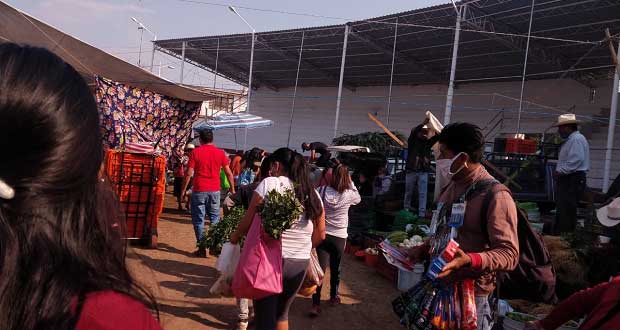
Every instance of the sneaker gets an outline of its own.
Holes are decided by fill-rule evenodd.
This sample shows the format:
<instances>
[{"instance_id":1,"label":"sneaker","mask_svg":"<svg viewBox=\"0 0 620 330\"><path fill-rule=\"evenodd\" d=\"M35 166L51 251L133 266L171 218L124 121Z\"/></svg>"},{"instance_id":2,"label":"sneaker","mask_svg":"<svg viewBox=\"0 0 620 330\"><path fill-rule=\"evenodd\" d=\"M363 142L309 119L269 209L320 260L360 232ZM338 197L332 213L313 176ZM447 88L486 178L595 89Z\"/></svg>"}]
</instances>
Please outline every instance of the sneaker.
<instances>
[{"instance_id":1,"label":"sneaker","mask_svg":"<svg viewBox=\"0 0 620 330\"><path fill-rule=\"evenodd\" d=\"M330 303L332 306L336 306L341 304L341 300L340 296L336 295L338 296L333 297L330 299Z\"/></svg>"},{"instance_id":2,"label":"sneaker","mask_svg":"<svg viewBox=\"0 0 620 330\"><path fill-rule=\"evenodd\" d=\"M309 316L314 318L319 316L321 312L321 310L320 306L317 305L313 305L309 313Z\"/></svg>"},{"instance_id":3,"label":"sneaker","mask_svg":"<svg viewBox=\"0 0 620 330\"><path fill-rule=\"evenodd\" d=\"M238 330L247 330L248 328L248 321L239 321L236 328Z\"/></svg>"},{"instance_id":4,"label":"sneaker","mask_svg":"<svg viewBox=\"0 0 620 330\"><path fill-rule=\"evenodd\" d=\"M193 253L195 257L203 258L207 258L207 253L206 249L202 248L200 248Z\"/></svg>"}]
</instances>

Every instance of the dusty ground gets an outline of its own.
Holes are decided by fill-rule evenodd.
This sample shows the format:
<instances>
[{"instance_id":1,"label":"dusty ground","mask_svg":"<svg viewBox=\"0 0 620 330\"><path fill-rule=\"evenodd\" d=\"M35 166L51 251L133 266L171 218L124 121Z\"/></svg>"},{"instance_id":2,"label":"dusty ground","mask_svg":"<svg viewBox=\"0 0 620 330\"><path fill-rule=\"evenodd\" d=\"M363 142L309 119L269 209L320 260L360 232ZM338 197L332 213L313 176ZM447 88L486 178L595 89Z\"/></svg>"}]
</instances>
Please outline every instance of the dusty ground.
<instances>
[{"instance_id":1,"label":"dusty ground","mask_svg":"<svg viewBox=\"0 0 620 330\"><path fill-rule=\"evenodd\" d=\"M154 293L160 306L161 322L166 330L210 329L234 329L237 317L234 299L215 297L208 292L217 277L217 272L214 268L215 256L205 259L192 257L191 253L195 248L195 240L189 214L177 211L172 195L167 195L164 212L159 223L159 247L155 251L134 246L128 262L136 278ZM372 270L348 255L343 262L343 277L341 285L342 306L332 307L325 303L322 315L316 319L305 317L311 303L309 298L298 297L293 304L290 317L290 329L295 330L324 329L337 330L353 329L357 330L370 329L401 329L391 309L391 301L397 294L396 289L385 279ZM327 299L328 283L323 290L323 299Z\"/></svg>"}]
</instances>

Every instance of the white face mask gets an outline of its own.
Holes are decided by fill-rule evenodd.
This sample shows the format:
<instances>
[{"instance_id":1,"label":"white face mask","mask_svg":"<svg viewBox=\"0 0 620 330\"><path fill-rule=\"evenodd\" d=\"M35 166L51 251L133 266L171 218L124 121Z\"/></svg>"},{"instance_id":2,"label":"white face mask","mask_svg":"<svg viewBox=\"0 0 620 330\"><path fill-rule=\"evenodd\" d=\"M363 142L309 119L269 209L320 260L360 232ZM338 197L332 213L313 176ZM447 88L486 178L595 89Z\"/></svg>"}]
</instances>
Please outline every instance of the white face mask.
<instances>
[{"instance_id":1,"label":"white face mask","mask_svg":"<svg viewBox=\"0 0 620 330\"><path fill-rule=\"evenodd\" d=\"M436 162L436 185L437 183L442 190L445 186L447 186L451 179L451 175L449 175L450 168L452 164L452 159L437 159Z\"/></svg>"},{"instance_id":2,"label":"white face mask","mask_svg":"<svg viewBox=\"0 0 620 330\"><path fill-rule=\"evenodd\" d=\"M454 162L463 152L461 152L451 159L440 159L436 160L437 177L438 176L443 189L443 186L448 184L450 180L452 180L453 176L457 174L465 167L465 163L455 171L452 173L451 168Z\"/></svg>"}]
</instances>

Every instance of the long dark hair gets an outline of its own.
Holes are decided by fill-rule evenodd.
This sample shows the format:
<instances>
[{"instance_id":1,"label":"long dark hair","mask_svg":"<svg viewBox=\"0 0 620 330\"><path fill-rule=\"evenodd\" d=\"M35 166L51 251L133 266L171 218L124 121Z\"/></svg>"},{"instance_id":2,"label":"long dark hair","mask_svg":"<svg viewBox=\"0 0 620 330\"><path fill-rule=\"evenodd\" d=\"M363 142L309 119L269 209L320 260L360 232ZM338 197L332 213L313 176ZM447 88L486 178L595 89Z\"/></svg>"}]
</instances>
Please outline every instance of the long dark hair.
<instances>
[{"instance_id":1,"label":"long dark hair","mask_svg":"<svg viewBox=\"0 0 620 330\"><path fill-rule=\"evenodd\" d=\"M314 220L317 219L320 215L322 211L321 201L317 195L309 176L309 168L302 155L288 148L279 148L270 156L271 162L279 162L284 168L285 173L288 178L292 180L295 186L295 191L296 197L304 204L306 218Z\"/></svg>"},{"instance_id":2,"label":"long dark hair","mask_svg":"<svg viewBox=\"0 0 620 330\"><path fill-rule=\"evenodd\" d=\"M15 193L12 199L0 199L0 329L73 329L79 317L80 307L86 295L91 292L109 290L123 293L156 309L152 296L135 284L126 267L122 225L115 196L106 184L101 182L98 175L102 164L103 152L97 107L91 91L79 73L57 56L45 49L6 43L0 43L0 133L0 179L13 188Z\"/></svg>"},{"instance_id":3,"label":"long dark hair","mask_svg":"<svg viewBox=\"0 0 620 330\"><path fill-rule=\"evenodd\" d=\"M330 186L334 189L339 193L342 193L351 187L351 180L348 167L342 164L340 164L333 168L332 178L331 179Z\"/></svg>"}]
</instances>

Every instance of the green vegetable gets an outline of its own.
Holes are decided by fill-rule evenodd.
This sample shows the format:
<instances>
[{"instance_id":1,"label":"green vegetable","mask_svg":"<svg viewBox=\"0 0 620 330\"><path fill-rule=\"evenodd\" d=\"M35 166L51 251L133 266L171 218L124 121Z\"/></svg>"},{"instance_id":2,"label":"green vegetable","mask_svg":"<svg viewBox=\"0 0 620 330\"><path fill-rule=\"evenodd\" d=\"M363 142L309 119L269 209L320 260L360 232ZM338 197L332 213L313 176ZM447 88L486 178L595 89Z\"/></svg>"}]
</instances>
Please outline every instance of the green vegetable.
<instances>
[{"instance_id":1,"label":"green vegetable","mask_svg":"<svg viewBox=\"0 0 620 330\"><path fill-rule=\"evenodd\" d=\"M525 323L538 320L537 319L537 318L533 316L525 314L515 313L510 312L506 314L506 317L512 320L519 322Z\"/></svg>"},{"instance_id":2,"label":"green vegetable","mask_svg":"<svg viewBox=\"0 0 620 330\"><path fill-rule=\"evenodd\" d=\"M262 220L263 228L266 233L275 239L280 239L283 232L291 227L299 218L303 214L304 210L303 206L296 197L294 192L290 190L286 190L283 194L275 190L272 190L265 196L263 204L259 206L259 210Z\"/></svg>"},{"instance_id":3,"label":"green vegetable","mask_svg":"<svg viewBox=\"0 0 620 330\"><path fill-rule=\"evenodd\" d=\"M402 243L405 239L409 238L408 234L406 232L400 231L395 231L397 232L393 232L388 235L387 238L392 244L397 244Z\"/></svg>"},{"instance_id":4,"label":"green vegetable","mask_svg":"<svg viewBox=\"0 0 620 330\"><path fill-rule=\"evenodd\" d=\"M207 248L213 253L219 253L224 243L229 240L230 235L234 232L245 213L244 207L235 207L218 223L210 226L206 232L202 237L201 241L197 244L198 248Z\"/></svg>"}]
</instances>

